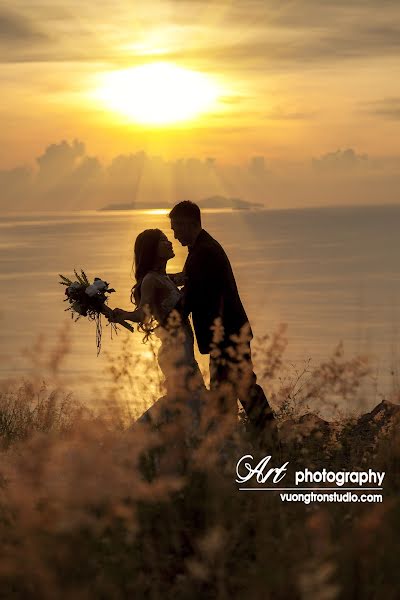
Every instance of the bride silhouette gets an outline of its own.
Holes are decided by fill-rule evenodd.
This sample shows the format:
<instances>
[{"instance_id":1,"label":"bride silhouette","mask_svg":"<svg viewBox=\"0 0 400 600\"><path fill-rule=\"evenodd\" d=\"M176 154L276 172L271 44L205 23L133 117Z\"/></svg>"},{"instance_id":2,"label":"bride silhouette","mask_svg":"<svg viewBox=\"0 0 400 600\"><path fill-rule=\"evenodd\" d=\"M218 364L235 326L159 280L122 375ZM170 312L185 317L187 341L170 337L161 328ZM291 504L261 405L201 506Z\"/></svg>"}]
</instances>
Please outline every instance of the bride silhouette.
<instances>
[{"instance_id":1,"label":"bride silhouette","mask_svg":"<svg viewBox=\"0 0 400 600\"><path fill-rule=\"evenodd\" d=\"M166 394L137 420L157 426L170 421L176 416L176 412L186 411L189 415L191 426L194 430L199 423L202 403L202 395L206 388L194 354L194 336L188 317L183 315L182 294L178 286L184 283L178 276L166 275L166 263L175 256L172 244L160 229L146 229L137 236L134 248L135 278L136 282L131 291L131 300L137 308L130 312L116 307L109 316L110 321L117 322L128 320L138 323L138 329L144 333L144 342L153 333L162 341L158 353L158 362L165 379Z\"/></svg>"}]
</instances>

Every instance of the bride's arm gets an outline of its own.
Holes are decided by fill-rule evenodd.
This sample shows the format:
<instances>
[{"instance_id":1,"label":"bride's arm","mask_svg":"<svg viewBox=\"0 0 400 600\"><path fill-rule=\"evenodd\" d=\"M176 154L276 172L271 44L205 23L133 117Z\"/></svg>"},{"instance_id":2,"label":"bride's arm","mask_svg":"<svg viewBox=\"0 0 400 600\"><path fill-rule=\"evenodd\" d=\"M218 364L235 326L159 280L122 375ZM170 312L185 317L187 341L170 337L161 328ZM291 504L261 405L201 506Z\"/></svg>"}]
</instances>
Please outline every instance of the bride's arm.
<instances>
[{"instance_id":1,"label":"bride's arm","mask_svg":"<svg viewBox=\"0 0 400 600\"><path fill-rule=\"evenodd\" d=\"M139 306L133 311L126 311L116 307L113 312L115 317L118 319L127 320L134 322L144 322L149 319L154 304L154 300L156 293L156 281L151 277L146 276L141 286L141 298Z\"/></svg>"},{"instance_id":2,"label":"bride's arm","mask_svg":"<svg viewBox=\"0 0 400 600\"><path fill-rule=\"evenodd\" d=\"M127 311L120 308L115 308L113 311L112 318L117 321L123 320L127 320L138 323L139 322L144 322L145 318L145 314L143 308L139 307L133 311Z\"/></svg>"}]
</instances>

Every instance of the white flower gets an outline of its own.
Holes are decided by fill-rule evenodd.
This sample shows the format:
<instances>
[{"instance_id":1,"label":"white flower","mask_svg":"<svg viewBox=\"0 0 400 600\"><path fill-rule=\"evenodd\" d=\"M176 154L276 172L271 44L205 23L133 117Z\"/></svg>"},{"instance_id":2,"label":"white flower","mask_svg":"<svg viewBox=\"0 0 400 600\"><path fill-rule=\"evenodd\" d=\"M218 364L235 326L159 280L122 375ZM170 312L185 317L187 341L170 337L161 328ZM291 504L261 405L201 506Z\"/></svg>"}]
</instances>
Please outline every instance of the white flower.
<instances>
[{"instance_id":1,"label":"white flower","mask_svg":"<svg viewBox=\"0 0 400 600\"><path fill-rule=\"evenodd\" d=\"M108 285L106 282L100 279L96 279L92 285L92 286L96 287L99 291L106 289Z\"/></svg>"},{"instance_id":2,"label":"white flower","mask_svg":"<svg viewBox=\"0 0 400 600\"><path fill-rule=\"evenodd\" d=\"M86 289L85 292L89 297L93 297L97 295L98 295L99 291L98 287L92 284L93 285L89 285Z\"/></svg>"},{"instance_id":3,"label":"white flower","mask_svg":"<svg viewBox=\"0 0 400 600\"><path fill-rule=\"evenodd\" d=\"M79 282L74 282L69 286L67 288L67 292L69 293L80 288L81 288L81 284L77 283Z\"/></svg>"}]
</instances>

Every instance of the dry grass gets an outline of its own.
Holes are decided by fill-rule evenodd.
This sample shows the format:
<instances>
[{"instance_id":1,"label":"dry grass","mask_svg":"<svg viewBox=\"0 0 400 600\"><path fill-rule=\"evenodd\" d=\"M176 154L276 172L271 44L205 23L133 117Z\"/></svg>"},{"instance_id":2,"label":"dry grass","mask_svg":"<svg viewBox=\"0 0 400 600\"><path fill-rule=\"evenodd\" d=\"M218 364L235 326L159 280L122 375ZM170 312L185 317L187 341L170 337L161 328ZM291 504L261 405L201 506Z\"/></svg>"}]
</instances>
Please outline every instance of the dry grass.
<instances>
[{"instance_id":1,"label":"dry grass","mask_svg":"<svg viewBox=\"0 0 400 600\"><path fill-rule=\"evenodd\" d=\"M358 461L351 468L386 470L383 504L306 504L281 502L278 494L240 493L235 482L236 462L243 454L266 455L272 448L256 449L245 419L220 421L212 428L208 417L200 426L200 433L187 449L184 439L185 422L178 418L158 429L131 423L142 409L138 403L145 393L139 386L149 384L152 394L148 403L158 398L160 384L156 370L151 371L151 360L133 364L127 346L114 363L110 361L111 386L108 401L95 411L82 406L73 396L38 379L3 388L0 397L0 597L29 599L144 598L282 599L397 598L398 531L400 526L399 473L400 442L398 430L385 429L363 457L362 440L352 440L352 420L337 412L342 425L327 452L318 447L318 438L273 449L275 465L289 460L293 466L323 464L331 469L343 469L344 449L358 443L357 452L346 453L346 461ZM306 363L299 372L284 360L285 332L283 328L273 336L259 341L255 358L262 383L268 391L280 420L300 417L309 404L346 402L349 410L369 372L364 358L345 359L340 346L328 362L313 369ZM45 364L53 368L56 382L68 344L64 341Z\"/></svg>"}]
</instances>

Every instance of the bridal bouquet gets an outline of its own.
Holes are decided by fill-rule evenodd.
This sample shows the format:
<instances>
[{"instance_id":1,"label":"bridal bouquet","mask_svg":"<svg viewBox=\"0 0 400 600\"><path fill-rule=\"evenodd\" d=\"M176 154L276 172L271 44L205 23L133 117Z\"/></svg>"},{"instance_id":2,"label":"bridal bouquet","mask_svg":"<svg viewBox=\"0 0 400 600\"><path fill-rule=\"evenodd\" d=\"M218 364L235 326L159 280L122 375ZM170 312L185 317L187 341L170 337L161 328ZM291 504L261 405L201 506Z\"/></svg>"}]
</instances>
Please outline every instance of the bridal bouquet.
<instances>
[{"instance_id":1,"label":"bridal bouquet","mask_svg":"<svg viewBox=\"0 0 400 600\"><path fill-rule=\"evenodd\" d=\"M74 270L77 281L74 281L60 274L61 279L60 284L66 286L65 293L66 297L63 301L68 301L70 305L65 311L71 311L71 319L76 315L75 322L82 316L96 321L96 333L97 355L100 353L101 345L101 334L102 330L101 323L101 314L108 316L113 312L107 305L108 295L116 291L112 288L109 288L109 283L95 276L93 283L90 282L82 269L80 275ZM121 325L133 332L134 330L132 326L125 322L120 322ZM111 330L118 331L115 323L111 323Z\"/></svg>"}]
</instances>

